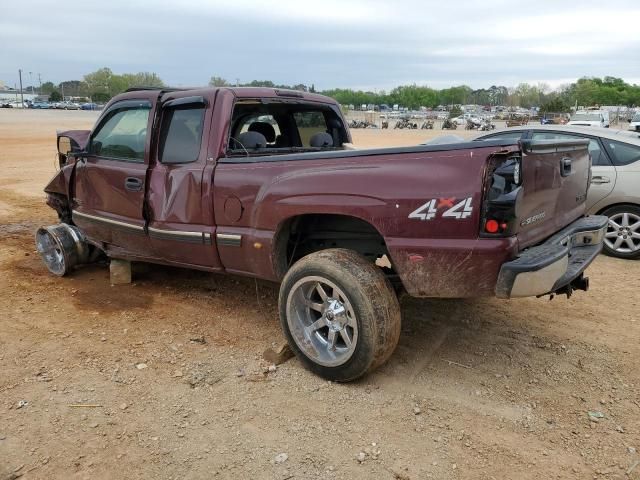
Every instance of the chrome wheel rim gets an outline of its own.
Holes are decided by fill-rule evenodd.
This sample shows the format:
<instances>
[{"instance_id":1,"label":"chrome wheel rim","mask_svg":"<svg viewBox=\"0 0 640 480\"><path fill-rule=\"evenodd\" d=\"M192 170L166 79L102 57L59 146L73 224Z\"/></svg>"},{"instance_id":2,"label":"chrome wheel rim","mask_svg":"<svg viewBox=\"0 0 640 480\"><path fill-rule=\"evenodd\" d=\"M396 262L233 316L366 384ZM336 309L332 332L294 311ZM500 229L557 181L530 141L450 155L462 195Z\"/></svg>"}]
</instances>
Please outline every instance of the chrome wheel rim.
<instances>
[{"instance_id":1,"label":"chrome wheel rim","mask_svg":"<svg viewBox=\"0 0 640 480\"><path fill-rule=\"evenodd\" d=\"M297 281L291 289L288 295L286 307L288 327L292 337L298 347L306 356L319 365L331 367L342 365L350 359L356 349L358 338L358 328L356 316L352 306L346 294L334 283L324 278L316 276L308 276Z\"/></svg>"},{"instance_id":2,"label":"chrome wheel rim","mask_svg":"<svg viewBox=\"0 0 640 480\"><path fill-rule=\"evenodd\" d=\"M608 248L616 252L625 254L637 252L640 248L640 216L633 213L625 212L615 214L609 217L608 226L604 241Z\"/></svg>"},{"instance_id":3,"label":"chrome wheel rim","mask_svg":"<svg viewBox=\"0 0 640 480\"><path fill-rule=\"evenodd\" d=\"M36 248L46 266L50 272L61 277L66 271L66 261L64 253L60 245L46 229L42 228L36 233Z\"/></svg>"}]
</instances>

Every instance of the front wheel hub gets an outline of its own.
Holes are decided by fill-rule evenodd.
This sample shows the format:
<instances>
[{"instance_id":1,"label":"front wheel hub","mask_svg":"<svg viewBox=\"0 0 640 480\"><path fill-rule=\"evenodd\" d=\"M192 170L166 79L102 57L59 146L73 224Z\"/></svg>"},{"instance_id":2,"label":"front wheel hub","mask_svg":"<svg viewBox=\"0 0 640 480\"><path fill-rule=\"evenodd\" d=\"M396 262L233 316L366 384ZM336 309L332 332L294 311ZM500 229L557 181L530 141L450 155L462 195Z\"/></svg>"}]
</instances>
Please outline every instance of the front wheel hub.
<instances>
[{"instance_id":1,"label":"front wheel hub","mask_svg":"<svg viewBox=\"0 0 640 480\"><path fill-rule=\"evenodd\" d=\"M89 257L89 247L80 231L76 227L63 223L39 228L35 237L36 248L46 266L51 273L58 276L65 276L74 266L87 262Z\"/></svg>"}]
</instances>

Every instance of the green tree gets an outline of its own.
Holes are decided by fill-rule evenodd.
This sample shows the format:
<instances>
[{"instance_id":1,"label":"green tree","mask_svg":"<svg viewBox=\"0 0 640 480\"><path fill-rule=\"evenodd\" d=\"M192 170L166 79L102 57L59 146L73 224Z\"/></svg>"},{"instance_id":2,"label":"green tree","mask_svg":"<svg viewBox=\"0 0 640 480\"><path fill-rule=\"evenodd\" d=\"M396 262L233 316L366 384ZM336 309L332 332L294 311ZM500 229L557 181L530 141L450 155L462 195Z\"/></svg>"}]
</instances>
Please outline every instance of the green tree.
<instances>
[{"instance_id":1,"label":"green tree","mask_svg":"<svg viewBox=\"0 0 640 480\"><path fill-rule=\"evenodd\" d=\"M62 101L62 96L60 93L60 92L53 90L49 95L49 101L52 102L58 102Z\"/></svg>"},{"instance_id":2,"label":"green tree","mask_svg":"<svg viewBox=\"0 0 640 480\"><path fill-rule=\"evenodd\" d=\"M96 92L91 95L92 100L95 102L101 103L105 103L109 101L111 97L108 93L102 92Z\"/></svg>"},{"instance_id":3,"label":"green tree","mask_svg":"<svg viewBox=\"0 0 640 480\"><path fill-rule=\"evenodd\" d=\"M49 81L42 84L40 90L42 95L49 95L56 90L56 86L51 82Z\"/></svg>"},{"instance_id":4,"label":"green tree","mask_svg":"<svg viewBox=\"0 0 640 480\"><path fill-rule=\"evenodd\" d=\"M115 75L111 78L117 88L124 86L124 90L133 87L146 87L157 88L165 86L163 81L156 73L150 72L140 72L132 74L130 73L123 74L119 76Z\"/></svg>"},{"instance_id":5,"label":"green tree","mask_svg":"<svg viewBox=\"0 0 640 480\"><path fill-rule=\"evenodd\" d=\"M570 107L562 97L557 95L551 98L540 106L540 113L566 113L570 111Z\"/></svg>"},{"instance_id":6,"label":"green tree","mask_svg":"<svg viewBox=\"0 0 640 480\"><path fill-rule=\"evenodd\" d=\"M211 86L218 87L223 87L230 86L230 83L225 79L221 77L216 76L212 76L209 81L209 85Z\"/></svg>"},{"instance_id":7,"label":"green tree","mask_svg":"<svg viewBox=\"0 0 640 480\"><path fill-rule=\"evenodd\" d=\"M111 98L111 97L123 92L129 88L139 86L156 88L164 86L164 83L156 73L150 72L127 73L119 75L113 73L110 69L105 67L84 76L84 80L87 86L88 93L95 99L97 94L100 99Z\"/></svg>"},{"instance_id":8,"label":"green tree","mask_svg":"<svg viewBox=\"0 0 640 480\"><path fill-rule=\"evenodd\" d=\"M74 80L67 80L69 81L64 81L59 84L58 89L66 96L73 96L77 97L82 96L87 96L89 93L88 85L84 81Z\"/></svg>"},{"instance_id":9,"label":"green tree","mask_svg":"<svg viewBox=\"0 0 640 480\"><path fill-rule=\"evenodd\" d=\"M111 94L109 87L109 84L113 75L113 73L110 69L105 67L94 72L88 74L84 76L84 80L92 97L97 93L103 93L109 95Z\"/></svg>"}]
</instances>

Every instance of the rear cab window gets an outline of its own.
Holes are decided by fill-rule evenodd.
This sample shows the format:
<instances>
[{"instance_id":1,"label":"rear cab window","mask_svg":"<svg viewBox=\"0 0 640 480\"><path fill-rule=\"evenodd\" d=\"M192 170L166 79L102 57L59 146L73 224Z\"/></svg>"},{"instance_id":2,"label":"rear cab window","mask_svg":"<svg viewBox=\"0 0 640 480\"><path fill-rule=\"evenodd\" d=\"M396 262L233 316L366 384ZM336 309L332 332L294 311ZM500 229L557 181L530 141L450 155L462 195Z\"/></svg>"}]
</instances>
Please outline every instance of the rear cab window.
<instances>
[{"instance_id":1,"label":"rear cab window","mask_svg":"<svg viewBox=\"0 0 640 480\"><path fill-rule=\"evenodd\" d=\"M303 145L309 145L312 137L318 133L327 131L327 125L323 114L319 112L310 111L308 112L297 112L293 114L301 139Z\"/></svg>"},{"instance_id":2,"label":"rear cab window","mask_svg":"<svg viewBox=\"0 0 640 480\"><path fill-rule=\"evenodd\" d=\"M336 105L299 101L279 101L272 99L240 99L234 105L227 152L229 156L272 155L344 149L343 144L348 142L348 134Z\"/></svg>"}]
</instances>

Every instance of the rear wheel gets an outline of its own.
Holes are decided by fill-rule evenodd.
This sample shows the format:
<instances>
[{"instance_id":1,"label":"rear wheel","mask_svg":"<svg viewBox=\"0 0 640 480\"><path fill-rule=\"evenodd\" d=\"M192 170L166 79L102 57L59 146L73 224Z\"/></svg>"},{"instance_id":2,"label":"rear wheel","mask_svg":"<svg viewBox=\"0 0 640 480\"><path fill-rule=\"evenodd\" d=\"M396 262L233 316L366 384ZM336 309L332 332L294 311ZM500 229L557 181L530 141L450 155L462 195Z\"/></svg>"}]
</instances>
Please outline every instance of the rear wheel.
<instances>
[{"instance_id":1,"label":"rear wheel","mask_svg":"<svg viewBox=\"0 0 640 480\"><path fill-rule=\"evenodd\" d=\"M297 262L286 274L280 289L279 301L280 319L283 330L294 353L309 370L329 380L343 382L354 380L380 365L389 358L397 344L400 332L400 307L396 296L390 284L380 269L355 252L344 249L329 249L308 255Z\"/></svg>"},{"instance_id":2,"label":"rear wheel","mask_svg":"<svg viewBox=\"0 0 640 480\"><path fill-rule=\"evenodd\" d=\"M629 259L640 258L640 207L633 205L620 205L608 209L601 213L609 218L608 228L605 235L604 244L604 252L615 257Z\"/></svg>"}]
</instances>

